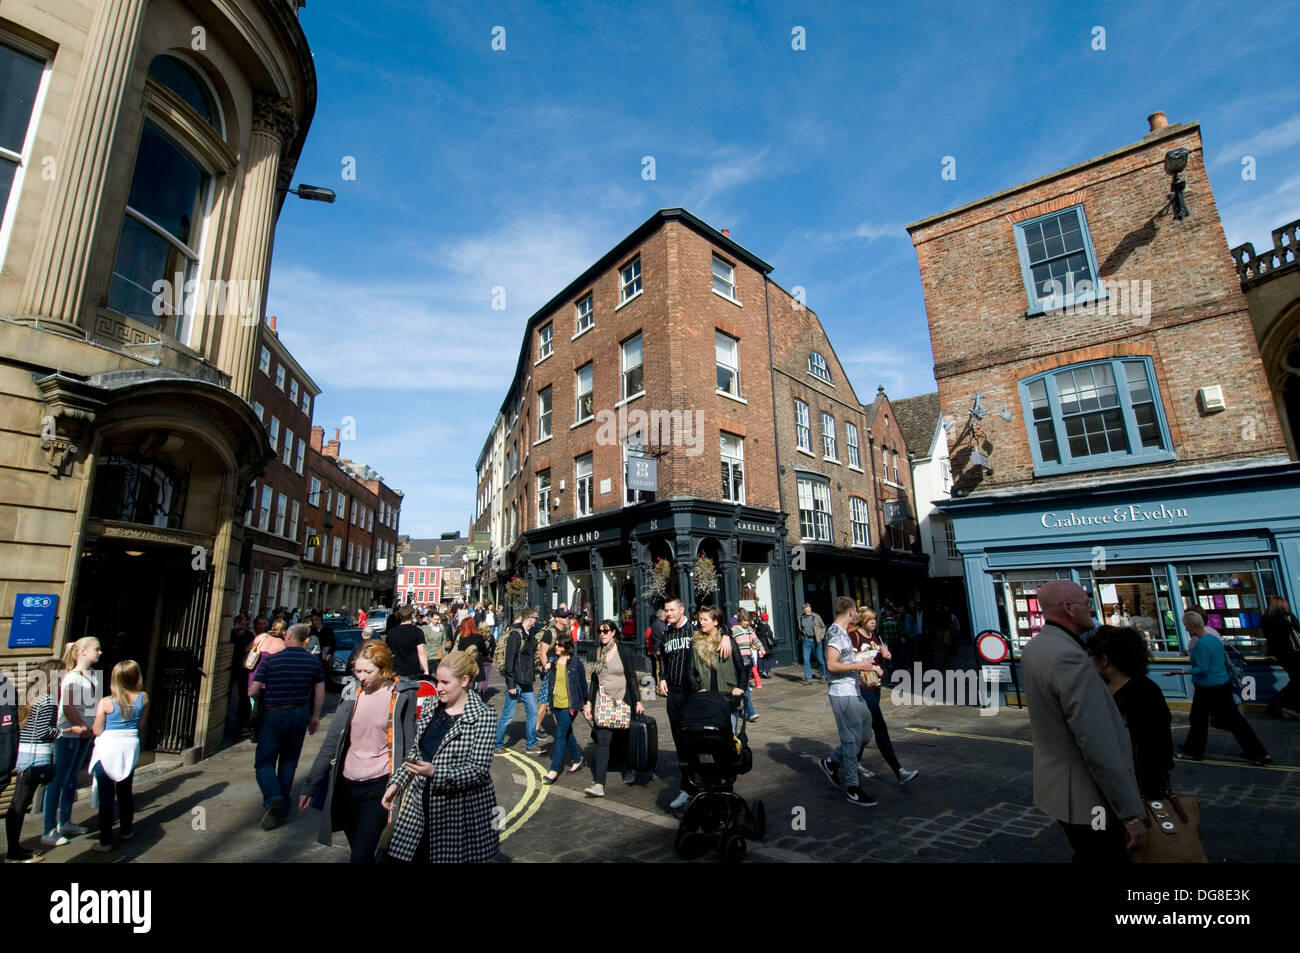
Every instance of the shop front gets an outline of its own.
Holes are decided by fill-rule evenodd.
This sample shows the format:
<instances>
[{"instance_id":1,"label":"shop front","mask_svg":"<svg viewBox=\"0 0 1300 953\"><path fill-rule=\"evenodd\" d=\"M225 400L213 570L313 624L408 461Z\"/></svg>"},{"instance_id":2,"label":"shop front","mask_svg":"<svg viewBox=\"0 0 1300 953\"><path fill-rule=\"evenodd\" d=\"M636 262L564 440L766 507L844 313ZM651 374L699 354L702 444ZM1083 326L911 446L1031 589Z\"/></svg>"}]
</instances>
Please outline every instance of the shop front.
<instances>
[{"instance_id":1,"label":"shop front","mask_svg":"<svg viewBox=\"0 0 1300 953\"><path fill-rule=\"evenodd\" d=\"M639 652L645 652L643 635L657 608L670 598L680 598L692 614L700 605L717 604L729 618L741 607L768 614L775 634L793 630L783 514L698 500L675 500L641 505L524 533L516 553L519 574L528 580L528 601L541 609L544 619L562 604L578 615L581 640L592 642L598 621L612 618L624 632L630 632ZM778 659L793 659L792 641L787 635L778 647ZM702 575L702 556L714 567L714 577Z\"/></svg>"},{"instance_id":2,"label":"shop front","mask_svg":"<svg viewBox=\"0 0 1300 953\"><path fill-rule=\"evenodd\" d=\"M962 553L973 632L993 629L1008 635L1015 657L1044 624L1037 589L1049 579L1064 578L1078 582L1091 595L1094 618L1100 623L1135 627L1144 633L1153 662L1150 674L1169 699L1189 703L1193 687L1189 676L1164 674L1187 666L1187 632L1181 619L1185 609L1196 608L1208 625L1244 655L1255 684L1255 702L1267 702L1285 684L1286 674L1268 658L1261 626L1269 595L1280 594L1293 603L1300 588L1300 464L1273 459L1263 462L1240 461L1173 475L1110 481L1099 485L1010 490L945 501L940 507L952 516L958 549Z\"/></svg>"},{"instance_id":3,"label":"shop front","mask_svg":"<svg viewBox=\"0 0 1300 953\"><path fill-rule=\"evenodd\" d=\"M879 609L887 599L900 606L919 597L927 580L928 556L885 547L845 549L813 544L803 544L803 568L793 571L794 601L798 613L806 601L828 624L834 616L833 603L839 596L849 596L862 606Z\"/></svg>"}]
</instances>

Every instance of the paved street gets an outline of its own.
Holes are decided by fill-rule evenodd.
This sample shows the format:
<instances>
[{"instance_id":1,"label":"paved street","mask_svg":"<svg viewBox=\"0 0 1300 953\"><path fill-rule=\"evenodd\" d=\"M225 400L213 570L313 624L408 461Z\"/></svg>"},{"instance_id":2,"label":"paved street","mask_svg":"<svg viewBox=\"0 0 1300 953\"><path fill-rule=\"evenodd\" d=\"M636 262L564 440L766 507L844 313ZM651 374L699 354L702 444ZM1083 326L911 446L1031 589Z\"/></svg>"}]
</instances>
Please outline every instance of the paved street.
<instances>
[{"instance_id":1,"label":"paved street","mask_svg":"<svg viewBox=\"0 0 1300 953\"><path fill-rule=\"evenodd\" d=\"M1065 862L1070 857L1063 834L1031 805L1032 753L1027 712L1007 708L988 718L972 708L888 704L884 710L902 763L922 773L912 784L900 789L872 745L862 761L879 776L863 785L880 803L871 809L842 802L815 764L834 742L834 725L822 682L806 688L790 668L779 671L754 698L762 718L750 730L755 768L737 782L740 794L766 802L769 836L750 845L751 862L858 861ZM252 745L245 740L193 766L147 766L137 778L137 836L111 854L91 853L89 835L50 852L46 862L344 862L348 856L341 833L329 849L314 841L319 815L313 811L270 833L259 830L260 800L252 774ZM666 806L676 792L676 767L662 702L656 698L647 708L660 721L662 750L656 779L648 785L624 786L613 773L603 801L583 797L590 771L546 787L539 782L549 762L522 754L522 709L511 728L512 755L494 759L493 776L504 817L502 861L672 861L676 819ZM1300 804L1300 734L1291 723L1259 717L1251 722L1279 764L1259 769L1241 760L1229 734L1213 731L1204 764L1179 764L1173 776L1179 793L1198 795L1203 807L1203 841L1213 862L1300 861L1300 837L1293 822ZM94 825L84 790L72 819ZM324 729L305 746L302 772L316 754ZM31 818L25 843L36 847L40 822ZM1187 714L1174 712L1176 740L1186 732ZM500 683L494 679L491 703L499 699Z\"/></svg>"}]
</instances>

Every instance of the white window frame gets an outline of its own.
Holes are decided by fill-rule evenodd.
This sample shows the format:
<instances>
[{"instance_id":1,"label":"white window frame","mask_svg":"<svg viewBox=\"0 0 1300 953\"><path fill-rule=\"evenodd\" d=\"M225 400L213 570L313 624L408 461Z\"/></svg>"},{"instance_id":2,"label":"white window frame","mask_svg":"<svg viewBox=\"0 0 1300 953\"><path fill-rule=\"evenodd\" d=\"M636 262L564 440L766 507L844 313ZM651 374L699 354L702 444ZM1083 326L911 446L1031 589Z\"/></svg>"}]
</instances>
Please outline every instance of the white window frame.
<instances>
[{"instance_id":1,"label":"white window frame","mask_svg":"<svg viewBox=\"0 0 1300 953\"><path fill-rule=\"evenodd\" d=\"M335 498L335 511L334 515L338 518L345 519L347 514L347 495L341 491L336 491Z\"/></svg>"},{"instance_id":2,"label":"white window frame","mask_svg":"<svg viewBox=\"0 0 1300 953\"><path fill-rule=\"evenodd\" d=\"M638 331L635 335L628 338L620 345L622 367L621 380L621 401L626 402L645 394L644 379L644 341L642 333ZM629 393L628 388L629 374L639 368L642 372L640 386L635 392ZM629 365L629 359L628 348L634 341L637 346L638 356L636 365Z\"/></svg>"},{"instance_id":3,"label":"white window frame","mask_svg":"<svg viewBox=\"0 0 1300 953\"><path fill-rule=\"evenodd\" d=\"M276 500L274 534L278 536L284 536L288 504L288 498L286 494L282 493L277 493Z\"/></svg>"},{"instance_id":4,"label":"white window frame","mask_svg":"<svg viewBox=\"0 0 1300 953\"><path fill-rule=\"evenodd\" d=\"M340 566L342 541L340 537L332 537L332 551L330 564L337 569Z\"/></svg>"},{"instance_id":5,"label":"white window frame","mask_svg":"<svg viewBox=\"0 0 1300 953\"><path fill-rule=\"evenodd\" d=\"M722 496L724 501L743 505L745 501L744 452L744 437L722 431L720 435L720 447L721 469L723 481L723 492ZM733 441L734 452L729 453L727 446L728 437ZM740 484L739 493L735 493L735 479L738 474Z\"/></svg>"},{"instance_id":6,"label":"white window frame","mask_svg":"<svg viewBox=\"0 0 1300 953\"><path fill-rule=\"evenodd\" d=\"M536 482L536 502L538 527L550 525L551 488L551 472L549 468L538 472ZM543 488L543 477L546 481Z\"/></svg>"},{"instance_id":7,"label":"white window frame","mask_svg":"<svg viewBox=\"0 0 1300 953\"><path fill-rule=\"evenodd\" d=\"M298 475L302 475L304 471L305 459L305 448L306 446L304 438L298 438L297 443L297 447L296 460L294 466L295 471Z\"/></svg>"},{"instance_id":8,"label":"white window frame","mask_svg":"<svg viewBox=\"0 0 1300 953\"><path fill-rule=\"evenodd\" d=\"M287 467L292 466L294 443L294 435L292 430L286 427L283 445L283 452L281 460L282 464Z\"/></svg>"},{"instance_id":9,"label":"white window frame","mask_svg":"<svg viewBox=\"0 0 1300 953\"><path fill-rule=\"evenodd\" d=\"M640 295L643 291L641 262L639 254L620 269L620 308Z\"/></svg>"},{"instance_id":10,"label":"white window frame","mask_svg":"<svg viewBox=\"0 0 1300 953\"><path fill-rule=\"evenodd\" d=\"M302 399L302 407L304 414L311 418L311 409L312 397L310 393L304 392Z\"/></svg>"},{"instance_id":11,"label":"white window frame","mask_svg":"<svg viewBox=\"0 0 1300 953\"><path fill-rule=\"evenodd\" d=\"M264 422L265 412L264 406L259 402L254 402L252 406L256 415L260 422Z\"/></svg>"},{"instance_id":12,"label":"white window frame","mask_svg":"<svg viewBox=\"0 0 1300 953\"><path fill-rule=\"evenodd\" d=\"M717 368L724 368L731 372L732 389L717 388L717 393L738 399L742 399L740 380L739 340L720 330L715 329L715 362ZM727 364L718 352L724 348L724 342L734 364Z\"/></svg>"},{"instance_id":13,"label":"white window frame","mask_svg":"<svg viewBox=\"0 0 1300 953\"><path fill-rule=\"evenodd\" d=\"M297 406L299 399L299 395L300 389L297 380L291 376L289 380L289 399Z\"/></svg>"},{"instance_id":14,"label":"white window frame","mask_svg":"<svg viewBox=\"0 0 1300 953\"><path fill-rule=\"evenodd\" d=\"M590 292L575 303L575 339L594 327L594 295Z\"/></svg>"},{"instance_id":15,"label":"white window frame","mask_svg":"<svg viewBox=\"0 0 1300 953\"><path fill-rule=\"evenodd\" d=\"M297 500L293 500L290 509L290 516L288 537L296 542L298 538L298 531L301 512L300 507L300 502Z\"/></svg>"},{"instance_id":16,"label":"white window frame","mask_svg":"<svg viewBox=\"0 0 1300 953\"><path fill-rule=\"evenodd\" d=\"M859 433L857 425L850 421L846 421L845 425L848 462L849 468L861 470L861 463Z\"/></svg>"},{"instance_id":17,"label":"white window frame","mask_svg":"<svg viewBox=\"0 0 1300 953\"><path fill-rule=\"evenodd\" d=\"M594 459L593 454L589 453L575 459L575 516L580 517L590 516L594 511ZM584 460L586 465L586 475L582 473Z\"/></svg>"},{"instance_id":18,"label":"white window frame","mask_svg":"<svg viewBox=\"0 0 1300 953\"><path fill-rule=\"evenodd\" d=\"M260 613L260 604L262 591L263 573L262 569L253 569L251 572L252 581L250 586L248 614L255 619Z\"/></svg>"},{"instance_id":19,"label":"white window frame","mask_svg":"<svg viewBox=\"0 0 1300 953\"><path fill-rule=\"evenodd\" d=\"M808 366L808 373L816 379L833 386L833 382L829 368L828 363L823 355L819 352L815 350L809 353Z\"/></svg>"},{"instance_id":20,"label":"white window frame","mask_svg":"<svg viewBox=\"0 0 1300 953\"><path fill-rule=\"evenodd\" d=\"M276 387L283 392L285 390L286 382L286 370L284 364L277 364L275 378Z\"/></svg>"},{"instance_id":21,"label":"white window frame","mask_svg":"<svg viewBox=\"0 0 1300 953\"><path fill-rule=\"evenodd\" d=\"M715 253L712 257L712 291L730 302L740 304L735 293L735 266ZM719 274L719 264L725 269L725 273Z\"/></svg>"},{"instance_id":22,"label":"white window frame","mask_svg":"<svg viewBox=\"0 0 1300 953\"><path fill-rule=\"evenodd\" d=\"M538 391L538 443L551 439L553 435L553 420L554 398L553 385L549 385ZM547 396L543 402L543 395Z\"/></svg>"},{"instance_id":23,"label":"white window frame","mask_svg":"<svg viewBox=\"0 0 1300 953\"><path fill-rule=\"evenodd\" d=\"M308 506L321 507L321 500L322 482L319 477L314 475L310 477L308 500Z\"/></svg>"},{"instance_id":24,"label":"white window frame","mask_svg":"<svg viewBox=\"0 0 1300 953\"><path fill-rule=\"evenodd\" d=\"M269 531L271 516L271 509L273 501L273 491L271 486L264 484L262 488L257 528L262 531Z\"/></svg>"},{"instance_id":25,"label":"white window frame","mask_svg":"<svg viewBox=\"0 0 1300 953\"><path fill-rule=\"evenodd\" d=\"M269 377L271 365L271 353L268 347L262 346L260 351L259 366L260 371Z\"/></svg>"},{"instance_id":26,"label":"white window frame","mask_svg":"<svg viewBox=\"0 0 1300 953\"><path fill-rule=\"evenodd\" d=\"M852 539L854 547L870 547L870 521L869 508L866 500L860 497L852 496L850 500L850 522L852 530Z\"/></svg>"},{"instance_id":27,"label":"white window frame","mask_svg":"<svg viewBox=\"0 0 1300 953\"><path fill-rule=\"evenodd\" d=\"M17 52L43 62L41 77L38 82L20 152L16 153L6 149L0 149L0 155L17 164L7 204L0 209L0 274L4 274L4 264L8 245L16 217L26 171L30 164L36 139L36 134L46 95L53 73L53 62L49 52L19 39L6 32L0 32L0 41Z\"/></svg>"},{"instance_id":28,"label":"white window frame","mask_svg":"<svg viewBox=\"0 0 1300 953\"><path fill-rule=\"evenodd\" d=\"M594 419L594 360L576 369L575 374L575 416L574 427ZM582 405L584 396L590 397L589 413L586 417L581 416ZM585 369L588 373L590 379L586 391L581 390L582 384L582 376Z\"/></svg>"},{"instance_id":29,"label":"white window frame","mask_svg":"<svg viewBox=\"0 0 1300 953\"><path fill-rule=\"evenodd\" d=\"M797 489L801 539L810 542L833 542L833 525L829 481L823 476L811 474L797 477ZM805 527L810 527L812 531L810 536ZM805 513L809 514L805 520Z\"/></svg>"},{"instance_id":30,"label":"white window frame","mask_svg":"<svg viewBox=\"0 0 1300 953\"><path fill-rule=\"evenodd\" d=\"M304 560L314 562L316 561L317 557L316 551L317 547L310 545L309 541L316 532L312 526L308 525L305 527L304 542Z\"/></svg>"},{"instance_id":31,"label":"white window frame","mask_svg":"<svg viewBox=\"0 0 1300 953\"><path fill-rule=\"evenodd\" d=\"M829 462L839 462L837 456L837 436L835 419L833 415L825 411L820 411L821 434L823 445L823 459Z\"/></svg>"},{"instance_id":32,"label":"white window frame","mask_svg":"<svg viewBox=\"0 0 1300 953\"><path fill-rule=\"evenodd\" d=\"M280 422L278 417L272 415L269 430L270 445L273 453L279 453Z\"/></svg>"},{"instance_id":33,"label":"white window frame","mask_svg":"<svg viewBox=\"0 0 1300 953\"><path fill-rule=\"evenodd\" d=\"M551 356L554 352L554 328L553 323L549 323L538 330L539 346L539 355L537 364Z\"/></svg>"},{"instance_id":34,"label":"white window frame","mask_svg":"<svg viewBox=\"0 0 1300 953\"><path fill-rule=\"evenodd\" d=\"M811 437L810 408L807 403L798 398L794 398L796 433L796 441L798 449L811 455Z\"/></svg>"}]
</instances>

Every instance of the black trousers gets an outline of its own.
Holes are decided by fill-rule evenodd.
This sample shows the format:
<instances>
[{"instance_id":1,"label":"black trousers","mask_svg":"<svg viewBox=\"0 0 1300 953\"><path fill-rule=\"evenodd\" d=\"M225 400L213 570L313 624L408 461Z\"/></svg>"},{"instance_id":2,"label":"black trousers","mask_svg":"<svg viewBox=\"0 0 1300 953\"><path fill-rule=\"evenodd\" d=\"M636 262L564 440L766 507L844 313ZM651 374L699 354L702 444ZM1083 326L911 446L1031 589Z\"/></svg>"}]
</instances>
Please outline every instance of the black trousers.
<instances>
[{"instance_id":1,"label":"black trousers","mask_svg":"<svg viewBox=\"0 0 1300 953\"><path fill-rule=\"evenodd\" d=\"M1058 821L1065 833L1074 852L1073 862L1077 864L1113 864L1128 863L1127 834L1125 827L1112 812L1107 811L1105 829L1096 831L1090 824L1074 824Z\"/></svg>"},{"instance_id":2,"label":"black trousers","mask_svg":"<svg viewBox=\"0 0 1300 953\"><path fill-rule=\"evenodd\" d=\"M54 763L25 769L17 774L14 794L5 818L8 853L11 857L21 854L23 850L20 843L23 824L26 816L29 811L36 791L41 784L47 784L53 780L55 775ZM0 794L4 792L5 783L0 781Z\"/></svg>"},{"instance_id":3,"label":"black trousers","mask_svg":"<svg viewBox=\"0 0 1300 953\"><path fill-rule=\"evenodd\" d=\"M667 714L671 732L680 769L680 789L690 795L696 794L695 786L691 784L687 775L686 760L679 743L679 725L682 708L687 697L686 693L670 687L667 697Z\"/></svg>"},{"instance_id":4,"label":"black trousers","mask_svg":"<svg viewBox=\"0 0 1300 953\"><path fill-rule=\"evenodd\" d=\"M593 763L593 782L600 785L605 783L612 753L621 758L626 767L626 755L629 730L603 727L595 727L593 731L596 747Z\"/></svg>"},{"instance_id":5,"label":"black trousers","mask_svg":"<svg viewBox=\"0 0 1300 953\"><path fill-rule=\"evenodd\" d=\"M97 765L95 769L99 794L99 838L102 845L111 846L113 842L113 822L115 803L118 809L120 831L124 836L132 833L134 816L133 773L121 781L115 781L103 771L102 765Z\"/></svg>"},{"instance_id":6,"label":"black trousers","mask_svg":"<svg viewBox=\"0 0 1300 953\"><path fill-rule=\"evenodd\" d=\"M901 764L892 745L887 726L880 707L881 689L866 689L860 687L859 692L867 703L872 715L872 732L880 752L896 775L901 771ZM857 751L859 761L867 745L865 739Z\"/></svg>"},{"instance_id":7,"label":"black trousers","mask_svg":"<svg viewBox=\"0 0 1300 953\"><path fill-rule=\"evenodd\" d=\"M355 781L339 775L339 784L331 803L335 818L347 837L351 850L350 863L374 863L380 837L388 821L388 813L382 806L382 798L388 785L388 776L362 781Z\"/></svg>"},{"instance_id":8,"label":"black trousers","mask_svg":"<svg viewBox=\"0 0 1300 953\"><path fill-rule=\"evenodd\" d=\"M1226 684L1218 686L1197 686L1194 690L1190 719L1190 729L1183 747L1184 753L1193 758L1202 758L1205 751L1212 716L1216 725L1232 733L1248 759L1257 760L1266 756L1267 752L1244 717L1233 702L1231 685Z\"/></svg>"}]
</instances>

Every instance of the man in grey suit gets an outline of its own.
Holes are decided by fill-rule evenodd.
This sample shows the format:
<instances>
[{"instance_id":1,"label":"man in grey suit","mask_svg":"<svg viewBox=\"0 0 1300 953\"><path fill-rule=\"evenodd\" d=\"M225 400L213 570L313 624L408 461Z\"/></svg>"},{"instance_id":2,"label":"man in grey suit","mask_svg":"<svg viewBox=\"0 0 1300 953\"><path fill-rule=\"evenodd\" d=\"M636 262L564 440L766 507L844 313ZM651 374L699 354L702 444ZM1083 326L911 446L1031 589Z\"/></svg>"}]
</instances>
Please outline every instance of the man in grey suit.
<instances>
[{"instance_id":1,"label":"man in grey suit","mask_svg":"<svg viewBox=\"0 0 1300 953\"><path fill-rule=\"evenodd\" d=\"M1088 596L1076 582L1058 579L1045 582L1036 593L1046 624L1022 651L1022 670L1027 693L1034 746L1034 804L1061 824L1079 862L1126 862L1128 850L1140 848L1146 839L1145 812L1136 782L1129 734L1114 700L1078 637L1092 626Z\"/></svg>"}]
</instances>

